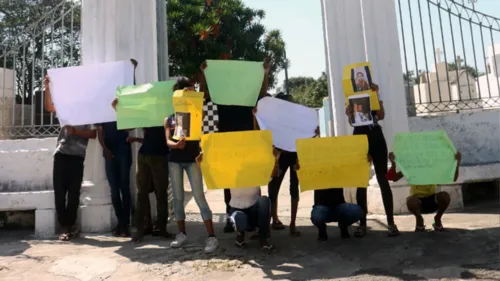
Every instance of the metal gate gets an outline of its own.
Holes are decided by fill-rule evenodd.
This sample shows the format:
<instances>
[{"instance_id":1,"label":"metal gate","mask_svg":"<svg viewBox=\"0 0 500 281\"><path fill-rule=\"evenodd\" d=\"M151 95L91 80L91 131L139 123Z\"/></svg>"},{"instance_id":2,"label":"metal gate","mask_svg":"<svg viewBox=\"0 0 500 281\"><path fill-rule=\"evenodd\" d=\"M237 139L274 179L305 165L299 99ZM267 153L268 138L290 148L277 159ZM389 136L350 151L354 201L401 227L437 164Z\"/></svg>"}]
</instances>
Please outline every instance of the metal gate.
<instances>
[{"instance_id":1,"label":"metal gate","mask_svg":"<svg viewBox=\"0 0 500 281\"><path fill-rule=\"evenodd\" d=\"M500 19L476 10L474 4L477 0L471 2L447 0L398 0L398 9L400 36L403 61L403 75L406 89L408 116L442 114L453 112L482 110L500 107Z\"/></svg>"}]
</instances>

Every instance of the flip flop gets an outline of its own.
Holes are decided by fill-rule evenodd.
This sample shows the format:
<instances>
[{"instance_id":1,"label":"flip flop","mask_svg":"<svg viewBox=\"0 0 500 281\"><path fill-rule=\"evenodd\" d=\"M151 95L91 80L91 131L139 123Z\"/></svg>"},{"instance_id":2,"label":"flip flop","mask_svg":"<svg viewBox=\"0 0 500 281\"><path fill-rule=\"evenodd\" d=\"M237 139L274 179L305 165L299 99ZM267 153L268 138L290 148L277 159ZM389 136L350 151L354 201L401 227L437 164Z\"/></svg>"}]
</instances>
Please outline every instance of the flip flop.
<instances>
[{"instance_id":1,"label":"flip flop","mask_svg":"<svg viewBox=\"0 0 500 281\"><path fill-rule=\"evenodd\" d=\"M239 248L243 249L247 248L247 243L245 241L239 242L240 241L235 241L235 245Z\"/></svg>"},{"instance_id":2,"label":"flip flop","mask_svg":"<svg viewBox=\"0 0 500 281\"><path fill-rule=\"evenodd\" d=\"M438 225L435 223L433 223L433 227L434 231L438 232L442 232L446 231L444 227L442 225Z\"/></svg>"},{"instance_id":3,"label":"flip flop","mask_svg":"<svg viewBox=\"0 0 500 281\"><path fill-rule=\"evenodd\" d=\"M425 226L416 226L415 231L416 232L426 232L426 230Z\"/></svg>"},{"instance_id":4,"label":"flip flop","mask_svg":"<svg viewBox=\"0 0 500 281\"><path fill-rule=\"evenodd\" d=\"M295 237L299 237L301 236L301 232L297 230L295 226L294 227L290 226L289 230L290 236Z\"/></svg>"},{"instance_id":5,"label":"flip flop","mask_svg":"<svg viewBox=\"0 0 500 281\"><path fill-rule=\"evenodd\" d=\"M278 222L273 221L272 226L271 224L272 229L277 230L281 230L285 229L285 227L281 221L276 221Z\"/></svg>"},{"instance_id":6,"label":"flip flop","mask_svg":"<svg viewBox=\"0 0 500 281\"><path fill-rule=\"evenodd\" d=\"M68 233L64 233L62 234L57 238L61 241L69 241L70 239L70 234Z\"/></svg>"},{"instance_id":7,"label":"flip flop","mask_svg":"<svg viewBox=\"0 0 500 281\"><path fill-rule=\"evenodd\" d=\"M261 248L262 250L267 252L268 254L272 253L276 251L276 247L273 245L263 245L265 246L261 246Z\"/></svg>"},{"instance_id":8,"label":"flip flop","mask_svg":"<svg viewBox=\"0 0 500 281\"><path fill-rule=\"evenodd\" d=\"M354 236L358 238L362 238L366 236L367 231L366 226L359 226L356 231L355 230Z\"/></svg>"}]
</instances>

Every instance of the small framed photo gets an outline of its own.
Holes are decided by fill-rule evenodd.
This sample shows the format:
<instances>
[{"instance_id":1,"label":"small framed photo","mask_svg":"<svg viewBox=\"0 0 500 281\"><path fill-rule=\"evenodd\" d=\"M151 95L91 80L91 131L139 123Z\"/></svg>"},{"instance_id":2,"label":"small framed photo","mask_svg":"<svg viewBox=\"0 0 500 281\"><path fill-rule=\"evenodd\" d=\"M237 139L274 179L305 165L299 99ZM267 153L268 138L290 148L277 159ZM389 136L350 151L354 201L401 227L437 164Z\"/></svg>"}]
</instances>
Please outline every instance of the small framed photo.
<instances>
[{"instance_id":1,"label":"small framed photo","mask_svg":"<svg viewBox=\"0 0 500 281\"><path fill-rule=\"evenodd\" d=\"M190 137L191 121L191 113L187 112L176 112L175 115L175 124L174 135L174 139L186 138Z\"/></svg>"},{"instance_id":2,"label":"small framed photo","mask_svg":"<svg viewBox=\"0 0 500 281\"><path fill-rule=\"evenodd\" d=\"M351 70L351 81L353 88L354 92L362 92L371 90L372 79L371 75L370 68L367 64L366 66L362 66L353 68Z\"/></svg>"},{"instance_id":3,"label":"small framed photo","mask_svg":"<svg viewBox=\"0 0 500 281\"><path fill-rule=\"evenodd\" d=\"M362 126L371 125L374 123L373 120L372 111L371 107L370 94L361 94L349 96L349 106L351 110L351 116L349 116L352 126Z\"/></svg>"}]
</instances>

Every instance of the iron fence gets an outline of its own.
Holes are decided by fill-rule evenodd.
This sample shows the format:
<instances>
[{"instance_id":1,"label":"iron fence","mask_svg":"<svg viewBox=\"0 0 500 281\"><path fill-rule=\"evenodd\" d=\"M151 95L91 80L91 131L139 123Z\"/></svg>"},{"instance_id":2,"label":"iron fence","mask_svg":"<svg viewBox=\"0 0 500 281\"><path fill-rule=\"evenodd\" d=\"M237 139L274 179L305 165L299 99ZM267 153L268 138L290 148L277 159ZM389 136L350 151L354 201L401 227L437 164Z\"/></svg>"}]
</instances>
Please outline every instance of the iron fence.
<instances>
[{"instance_id":1,"label":"iron fence","mask_svg":"<svg viewBox=\"0 0 500 281\"><path fill-rule=\"evenodd\" d=\"M60 67L80 65L81 28L81 0L51 0L44 3L33 3L37 1L10 1L10 6L9 10L12 14L0 14L1 33L0 38L0 72L1 126L3 138L27 138L56 136L60 130L56 116L44 110L44 96L43 79L46 73L46 69ZM39 20L33 21L29 20L37 16ZM19 22L23 19L27 22Z\"/></svg>"},{"instance_id":2,"label":"iron fence","mask_svg":"<svg viewBox=\"0 0 500 281\"><path fill-rule=\"evenodd\" d=\"M500 19L475 10L475 0L468 3L449 0L398 0L400 38L402 50L403 64L403 76L405 81L408 113L411 116L475 110L481 110L500 107Z\"/></svg>"}]
</instances>

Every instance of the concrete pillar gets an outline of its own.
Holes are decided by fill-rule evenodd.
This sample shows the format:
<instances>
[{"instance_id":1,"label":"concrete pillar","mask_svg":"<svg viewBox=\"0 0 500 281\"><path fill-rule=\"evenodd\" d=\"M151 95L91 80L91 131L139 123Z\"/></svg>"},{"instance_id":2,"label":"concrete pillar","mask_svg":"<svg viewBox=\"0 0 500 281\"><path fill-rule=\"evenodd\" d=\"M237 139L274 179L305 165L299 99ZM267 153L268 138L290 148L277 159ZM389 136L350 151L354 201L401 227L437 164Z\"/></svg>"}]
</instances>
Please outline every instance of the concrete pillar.
<instances>
[{"instance_id":1,"label":"concrete pillar","mask_svg":"<svg viewBox=\"0 0 500 281\"><path fill-rule=\"evenodd\" d=\"M137 84L158 81L157 53L156 0L83 0L82 9L82 57L83 65L122 60L128 60L134 57L139 64L136 73ZM87 150L84 179L86 182L82 190L82 200L81 217L82 231L109 231L114 215L110 206L109 189L104 170L104 161L101 147L97 141L91 141ZM132 187L134 191L135 184L135 165L131 171ZM96 216L95 210L101 209L99 216L94 220L89 218ZM135 163L136 153L133 154ZM136 152L138 147L133 149Z\"/></svg>"},{"instance_id":2,"label":"concrete pillar","mask_svg":"<svg viewBox=\"0 0 500 281\"><path fill-rule=\"evenodd\" d=\"M367 61L371 62L374 80L380 87L380 93L386 112L386 119L381 122L390 152L395 133L408 131L408 120L402 72L399 41L399 36L396 13L396 5L394 0L322 0L322 7L327 67L327 71L332 112L333 129L336 136L352 134L352 129L348 124L345 114L345 103L342 84L342 77L343 69L346 65L358 62ZM369 212L378 213L384 213L380 192L376 179L373 175L368 190L368 203ZM399 206L407 195L407 191L393 189L408 186L404 183L396 185L392 185L394 196L395 206ZM348 201L355 202L355 189L346 189L345 194ZM398 213L401 208L395 208Z\"/></svg>"}]
</instances>

